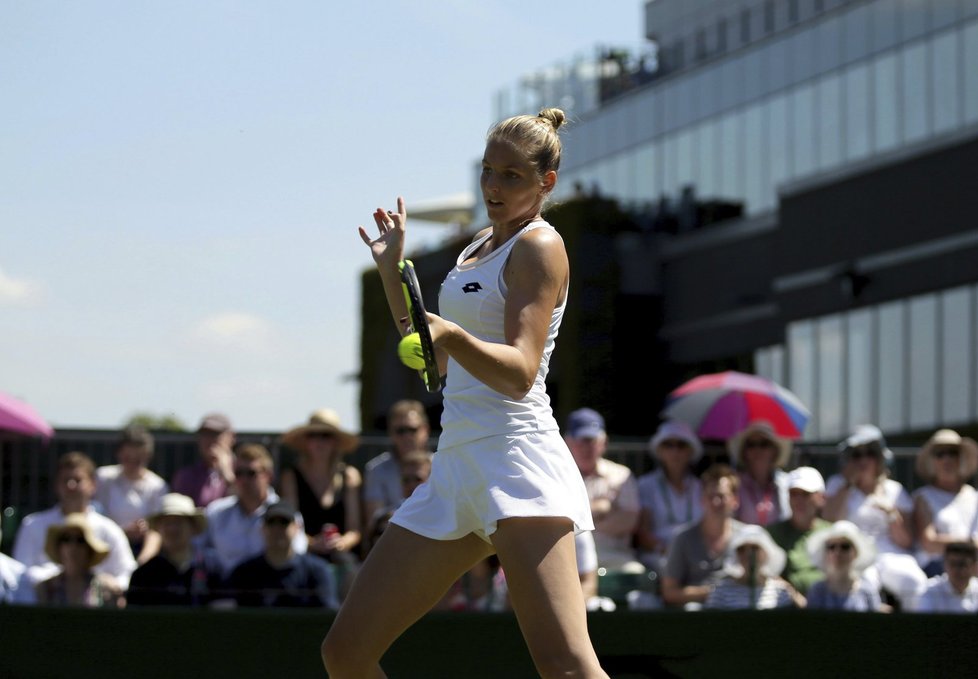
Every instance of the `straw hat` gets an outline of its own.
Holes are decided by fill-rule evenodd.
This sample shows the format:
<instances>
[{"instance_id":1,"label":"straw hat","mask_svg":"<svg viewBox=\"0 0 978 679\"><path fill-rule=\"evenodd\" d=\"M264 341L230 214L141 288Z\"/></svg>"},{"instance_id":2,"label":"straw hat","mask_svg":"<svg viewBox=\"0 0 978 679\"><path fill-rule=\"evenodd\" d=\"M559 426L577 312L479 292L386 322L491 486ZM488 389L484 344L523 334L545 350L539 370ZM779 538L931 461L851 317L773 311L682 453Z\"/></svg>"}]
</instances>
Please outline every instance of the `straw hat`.
<instances>
[{"instance_id":1,"label":"straw hat","mask_svg":"<svg viewBox=\"0 0 978 679\"><path fill-rule=\"evenodd\" d=\"M768 532L760 526L747 523L734 534L731 540L724 566L726 572L735 577L743 576L743 568L737 559L736 552L739 547L746 545L756 545L764 551L767 557L766 562L760 566L761 572L769 576L779 576L784 569L786 562L786 553L773 540Z\"/></svg>"},{"instance_id":2,"label":"straw hat","mask_svg":"<svg viewBox=\"0 0 978 679\"><path fill-rule=\"evenodd\" d=\"M811 562L824 571L825 567L826 542L835 539L846 539L855 546L857 554L851 567L860 573L873 563L876 556L875 546L871 539L867 536L852 522L845 520L839 520L828 527L817 531L810 536L807 541L807 548Z\"/></svg>"},{"instance_id":3,"label":"straw hat","mask_svg":"<svg viewBox=\"0 0 978 679\"><path fill-rule=\"evenodd\" d=\"M91 560L89 565L93 567L106 559L110 552L110 546L96 537L84 513L71 513L66 516L63 523L50 526L47 531L45 545L45 552L50 559L57 564L61 564L59 542L63 534L70 531L80 531L85 541L92 552Z\"/></svg>"},{"instance_id":4,"label":"straw hat","mask_svg":"<svg viewBox=\"0 0 978 679\"><path fill-rule=\"evenodd\" d=\"M702 456L703 452L702 443L690 426L683 422L676 420L667 420L661 424L649 443L649 453L658 459L658 447L664 441L673 439L684 441L691 447L693 454L691 458L691 464L698 462Z\"/></svg>"},{"instance_id":5,"label":"straw hat","mask_svg":"<svg viewBox=\"0 0 978 679\"><path fill-rule=\"evenodd\" d=\"M776 467L784 467L788 462L791 454L792 444L790 440L779 436L775 433L774 426L764 420L756 420L751 422L742 430L728 440L727 445L731 461L734 466L739 465L740 454L743 448L743 444L750 435L759 435L773 442L778 451L776 462Z\"/></svg>"},{"instance_id":6,"label":"straw hat","mask_svg":"<svg viewBox=\"0 0 978 679\"><path fill-rule=\"evenodd\" d=\"M307 424L296 427L285 433L282 440L284 444L296 450L302 450L305 436L310 433L315 432L329 433L336 436L340 452L345 453L352 452L359 444L359 437L341 428L338 414L330 408L323 408L311 413Z\"/></svg>"},{"instance_id":7,"label":"straw hat","mask_svg":"<svg viewBox=\"0 0 978 679\"><path fill-rule=\"evenodd\" d=\"M178 516L192 518L194 525L194 534L199 535L205 531L207 524L207 520L202 510L196 507L192 498L178 493L168 493L162 497L160 510L147 518L149 526L158 531L158 522L162 517L171 516Z\"/></svg>"},{"instance_id":8,"label":"straw hat","mask_svg":"<svg viewBox=\"0 0 978 679\"><path fill-rule=\"evenodd\" d=\"M915 462L915 470L919 477L928 481L932 481L934 477L934 450L939 447L957 447L960 452L960 467L959 471L961 479L968 479L978 471L978 444L973 438L963 437L955 431L950 429L940 429L931 436L918 453Z\"/></svg>"}]
</instances>

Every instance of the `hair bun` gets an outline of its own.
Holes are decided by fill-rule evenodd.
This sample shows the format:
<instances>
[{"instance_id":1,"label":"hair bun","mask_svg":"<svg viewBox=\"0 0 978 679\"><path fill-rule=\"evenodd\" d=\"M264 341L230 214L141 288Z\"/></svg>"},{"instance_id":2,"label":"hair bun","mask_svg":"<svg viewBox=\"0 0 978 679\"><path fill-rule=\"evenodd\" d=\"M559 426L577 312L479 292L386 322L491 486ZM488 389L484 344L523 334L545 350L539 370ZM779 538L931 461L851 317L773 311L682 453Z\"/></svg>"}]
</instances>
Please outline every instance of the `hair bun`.
<instances>
[{"instance_id":1,"label":"hair bun","mask_svg":"<svg viewBox=\"0 0 978 679\"><path fill-rule=\"evenodd\" d=\"M556 132L559 128L564 124L566 117L563 111L558 108L545 108L538 113L538 117L548 121Z\"/></svg>"}]
</instances>

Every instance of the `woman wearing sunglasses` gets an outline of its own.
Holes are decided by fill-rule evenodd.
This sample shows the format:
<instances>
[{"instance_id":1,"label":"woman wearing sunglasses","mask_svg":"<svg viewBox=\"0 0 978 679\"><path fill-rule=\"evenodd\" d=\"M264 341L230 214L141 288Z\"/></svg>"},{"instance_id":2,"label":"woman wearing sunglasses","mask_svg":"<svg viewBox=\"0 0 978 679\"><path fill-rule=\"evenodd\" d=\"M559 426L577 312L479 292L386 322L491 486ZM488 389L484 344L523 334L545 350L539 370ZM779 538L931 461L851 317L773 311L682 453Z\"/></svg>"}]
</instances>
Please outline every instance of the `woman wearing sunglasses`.
<instances>
[{"instance_id":1,"label":"woman wearing sunglasses","mask_svg":"<svg viewBox=\"0 0 978 679\"><path fill-rule=\"evenodd\" d=\"M871 541L850 521L842 520L816 532L808 540L808 550L811 561L825 573L825 579L815 583L807 591L808 608L868 612L890 610L882 602L878 589L862 577L862 573L874 562L875 550Z\"/></svg>"},{"instance_id":2,"label":"woman wearing sunglasses","mask_svg":"<svg viewBox=\"0 0 978 679\"><path fill-rule=\"evenodd\" d=\"M122 608L125 604L124 593L115 579L107 574L94 572L94 567L106 559L111 551L109 545L96 537L84 514L72 513L66 516L63 523L50 526L46 535L45 552L52 561L62 567L61 572L53 577L37 584L36 589L37 602L41 605Z\"/></svg>"},{"instance_id":3,"label":"woman wearing sunglasses","mask_svg":"<svg viewBox=\"0 0 978 679\"><path fill-rule=\"evenodd\" d=\"M978 491L968 482L978 469L978 443L949 429L941 429L933 434L920 450L916 459L916 474L927 484L914 491L913 525L919 550L917 555L918 561L928 576L935 576L944 572L943 560L945 547L950 543L969 540L978 514Z\"/></svg>"},{"instance_id":4,"label":"woman wearing sunglasses","mask_svg":"<svg viewBox=\"0 0 978 679\"><path fill-rule=\"evenodd\" d=\"M849 437L839 444L841 472L831 477L827 483L826 494L827 498L822 517L831 521L848 520L874 541L877 553L873 566L867 569L866 575L876 586L891 594L902 608L909 609L926 582L926 577L910 550L914 546L911 515L913 504L909 494L902 484L889 477L888 466L893 457L879 428L872 425L860 425Z\"/></svg>"}]
</instances>

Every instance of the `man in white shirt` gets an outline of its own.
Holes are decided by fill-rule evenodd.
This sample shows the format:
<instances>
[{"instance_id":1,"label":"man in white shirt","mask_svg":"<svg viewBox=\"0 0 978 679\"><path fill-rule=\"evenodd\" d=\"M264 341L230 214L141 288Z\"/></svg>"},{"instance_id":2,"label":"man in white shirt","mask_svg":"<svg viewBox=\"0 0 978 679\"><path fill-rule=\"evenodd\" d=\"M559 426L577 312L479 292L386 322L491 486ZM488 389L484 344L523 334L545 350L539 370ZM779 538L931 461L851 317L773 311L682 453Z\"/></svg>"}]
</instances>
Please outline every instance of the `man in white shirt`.
<instances>
[{"instance_id":1,"label":"man in white shirt","mask_svg":"<svg viewBox=\"0 0 978 679\"><path fill-rule=\"evenodd\" d=\"M257 444L243 444L235 453L234 461L235 495L214 500L206 507L207 529L200 539L202 548L212 550L220 563L222 575L226 577L240 563L263 552L265 544L262 528L264 515L267 508L281 499L271 486L273 461L266 448ZM301 516L296 512L296 521L300 528L293 541L293 548L296 554L305 554L308 546Z\"/></svg>"},{"instance_id":2,"label":"man in white shirt","mask_svg":"<svg viewBox=\"0 0 978 679\"><path fill-rule=\"evenodd\" d=\"M97 572L102 572L114 577L123 591L127 588L131 574L137 566L126 535L114 521L96 511L90 504L95 492L95 465L89 457L79 452L69 452L59 458L56 482L56 492L60 502L52 508L27 515L22 521L17 532L12 556L27 568L28 577L33 585L56 575L60 572L60 566L51 561L45 552L45 541L49 526L63 524L66 516L72 513L84 513L96 536L111 548L108 557L93 569Z\"/></svg>"},{"instance_id":3,"label":"man in white shirt","mask_svg":"<svg viewBox=\"0 0 978 679\"><path fill-rule=\"evenodd\" d=\"M923 592L919 597L914 608L915 612L975 614L978 610L978 547L972 542L953 542L946 546L944 556L945 573L929 579Z\"/></svg>"}]
</instances>

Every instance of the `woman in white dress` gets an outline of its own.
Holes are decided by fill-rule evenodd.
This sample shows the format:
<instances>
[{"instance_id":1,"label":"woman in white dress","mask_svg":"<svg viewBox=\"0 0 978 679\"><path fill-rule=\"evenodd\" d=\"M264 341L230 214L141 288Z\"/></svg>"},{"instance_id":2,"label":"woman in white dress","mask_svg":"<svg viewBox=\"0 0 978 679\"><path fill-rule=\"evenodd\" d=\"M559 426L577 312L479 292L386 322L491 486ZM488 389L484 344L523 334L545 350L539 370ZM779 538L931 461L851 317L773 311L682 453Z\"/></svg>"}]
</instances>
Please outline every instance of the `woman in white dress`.
<instances>
[{"instance_id":1,"label":"woman in white dress","mask_svg":"<svg viewBox=\"0 0 978 679\"><path fill-rule=\"evenodd\" d=\"M912 513L913 504L909 494L902 484L888 476L888 463L893 457L879 428L873 425L859 425L848 438L839 444L841 472L830 477L826 485L826 504L823 510L823 518L832 521L847 519L873 540L877 555L873 565L865 573L866 578L895 597L904 611L912 608L916 598L926 583L926 577L911 552L913 546Z\"/></svg>"},{"instance_id":2,"label":"woman in white dress","mask_svg":"<svg viewBox=\"0 0 978 679\"><path fill-rule=\"evenodd\" d=\"M657 461L657 468L641 476L637 481L641 508L636 536L639 558L645 566L661 574L665 563L666 554L674 536L684 527L699 520L702 516L700 480L692 473L692 468L701 458L703 451L701 442L688 425L678 421L666 421L661 424L650 441L649 452Z\"/></svg>"},{"instance_id":3,"label":"woman in white dress","mask_svg":"<svg viewBox=\"0 0 978 679\"><path fill-rule=\"evenodd\" d=\"M481 190L491 226L478 233L441 286L438 315L427 314L441 371L447 375L438 451L434 456L430 477L399 508L367 558L321 648L327 671L332 678L382 676L379 660L396 638L431 608L463 573L495 552L506 575L510 601L540 676L606 677L589 639L584 598L576 562L574 533L594 529L585 485L552 413L545 387L550 357L567 300L570 267L562 239L541 216L542 205L556 184L560 157L559 129L565 118L560 109L545 109L536 116L515 116L490 129L482 161ZM379 234L372 240L361 226L360 236L371 249L395 324L405 335L407 311L397 266L403 258L406 217L405 201L398 197L396 213L378 208L373 215Z\"/></svg>"},{"instance_id":4,"label":"woman in white dress","mask_svg":"<svg viewBox=\"0 0 978 679\"><path fill-rule=\"evenodd\" d=\"M913 521L918 548L917 559L927 576L939 575L944 572L943 561L944 546L954 542L971 540L978 513L978 491L968 482L978 469L978 445L973 439L965 437L950 429L941 429L933 434L920 450L916 459L916 474L927 484L914 491Z\"/></svg>"}]
</instances>

